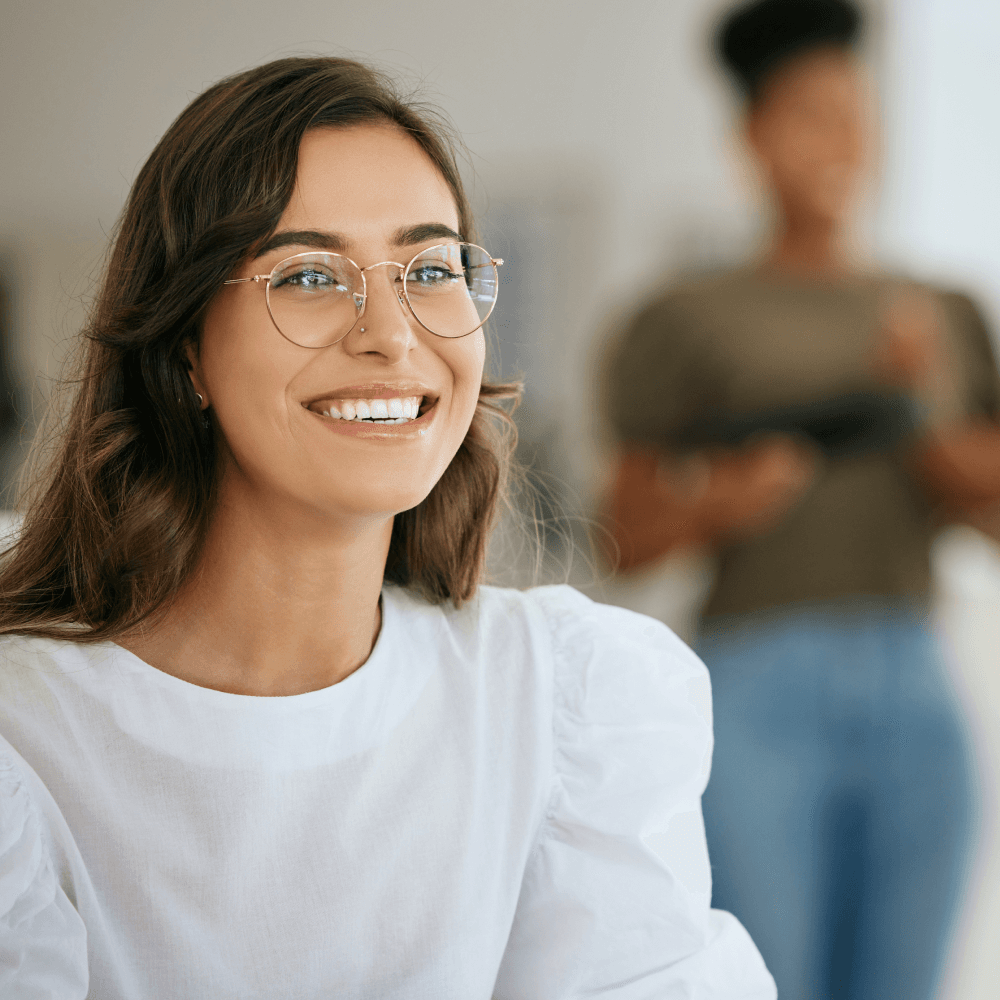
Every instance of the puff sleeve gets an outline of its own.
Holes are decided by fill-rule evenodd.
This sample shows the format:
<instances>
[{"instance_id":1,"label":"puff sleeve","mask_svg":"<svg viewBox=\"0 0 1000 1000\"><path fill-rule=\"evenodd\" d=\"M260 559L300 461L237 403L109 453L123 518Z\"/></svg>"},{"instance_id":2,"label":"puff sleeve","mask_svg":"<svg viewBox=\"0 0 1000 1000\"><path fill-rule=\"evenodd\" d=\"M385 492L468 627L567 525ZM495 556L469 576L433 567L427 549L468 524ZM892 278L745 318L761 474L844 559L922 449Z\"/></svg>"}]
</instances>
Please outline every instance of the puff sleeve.
<instances>
[{"instance_id":1,"label":"puff sleeve","mask_svg":"<svg viewBox=\"0 0 1000 1000\"><path fill-rule=\"evenodd\" d=\"M710 872L700 807L712 747L710 695L707 671L695 655L660 622L619 608L596 604L566 586L532 591L550 627L554 661L554 781L547 814L527 866L511 934L496 983L495 1000L560 1000L572 997L597 997L618 1000L764 1000L776 997L775 985L750 937L731 914L710 909Z\"/></svg>"},{"instance_id":2,"label":"puff sleeve","mask_svg":"<svg viewBox=\"0 0 1000 1000\"><path fill-rule=\"evenodd\" d=\"M33 804L16 757L0 739L0 995L7 1000L84 1000L88 991L86 928L59 883L43 836L42 821Z\"/></svg>"}]
</instances>

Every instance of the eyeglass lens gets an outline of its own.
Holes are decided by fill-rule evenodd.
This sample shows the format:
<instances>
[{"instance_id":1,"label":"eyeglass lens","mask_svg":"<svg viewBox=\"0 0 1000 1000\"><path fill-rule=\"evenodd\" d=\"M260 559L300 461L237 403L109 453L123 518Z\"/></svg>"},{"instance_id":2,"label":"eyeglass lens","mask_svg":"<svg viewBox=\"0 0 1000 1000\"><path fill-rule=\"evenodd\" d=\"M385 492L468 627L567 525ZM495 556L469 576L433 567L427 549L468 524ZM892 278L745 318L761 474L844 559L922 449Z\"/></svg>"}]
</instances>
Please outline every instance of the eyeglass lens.
<instances>
[{"instance_id":1,"label":"eyeglass lens","mask_svg":"<svg viewBox=\"0 0 1000 1000\"><path fill-rule=\"evenodd\" d=\"M318 252L297 255L281 263L272 273L267 290L267 304L274 323L285 338L304 347L325 347L340 341L351 330L359 318L364 304L364 281L360 269L344 256ZM404 277L398 274L393 280L419 323L435 335L452 338L462 337L479 328L491 312L497 296L497 271L488 253L476 245L461 243L436 246L421 252L410 264Z\"/></svg>"}]
</instances>

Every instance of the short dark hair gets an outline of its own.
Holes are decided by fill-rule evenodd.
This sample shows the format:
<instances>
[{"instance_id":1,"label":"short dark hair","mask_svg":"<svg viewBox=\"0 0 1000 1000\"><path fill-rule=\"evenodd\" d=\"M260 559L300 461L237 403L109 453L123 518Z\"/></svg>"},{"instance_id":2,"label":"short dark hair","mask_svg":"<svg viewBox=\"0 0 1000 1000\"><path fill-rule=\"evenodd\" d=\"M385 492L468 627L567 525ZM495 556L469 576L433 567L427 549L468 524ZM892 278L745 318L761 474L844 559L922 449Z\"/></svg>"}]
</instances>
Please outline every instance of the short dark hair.
<instances>
[{"instance_id":1,"label":"short dark hair","mask_svg":"<svg viewBox=\"0 0 1000 1000\"><path fill-rule=\"evenodd\" d=\"M715 53L751 102L759 96L764 80L784 61L809 49L827 46L850 48L857 44L864 26L860 9L848 0L753 0L730 11L719 24L715 36Z\"/></svg>"},{"instance_id":2,"label":"short dark hair","mask_svg":"<svg viewBox=\"0 0 1000 1000\"><path fill-rule=\"evenodd\" d=\"M407 132L434 162L454 194L462 239L473 240L472 220L446 125L433 111L402 98L390 79L353 59L284 58L222 80L197 97L170 127L140 171L118 225L109 263L84 338L77 387L65 428L57 436L54 460L37 480L20 537L0 568L0 632L97 641L117 638L168 604L195 564L213 509L218 482L215 428L204 423L194 398L183 350L199 337L202 317L224 280L274 232L294 189L300 142L308 130L384 121ZM461 602L472 596L482 574L487 539L505 483L517 432L498 400L517 398L520 385L483 383L470 430L450 465L422 504L395 517L384 577L434 600Z\"/></svg>"}]
</instances>

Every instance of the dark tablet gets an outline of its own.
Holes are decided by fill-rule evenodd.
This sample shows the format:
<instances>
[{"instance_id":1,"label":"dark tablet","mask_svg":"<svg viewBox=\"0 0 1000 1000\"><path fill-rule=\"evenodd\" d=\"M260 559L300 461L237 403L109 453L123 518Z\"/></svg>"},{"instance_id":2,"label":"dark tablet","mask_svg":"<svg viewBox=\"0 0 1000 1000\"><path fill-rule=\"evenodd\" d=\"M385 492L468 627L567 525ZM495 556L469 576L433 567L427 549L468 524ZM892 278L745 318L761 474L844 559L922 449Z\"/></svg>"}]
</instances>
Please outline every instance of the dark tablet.
<instances>
[{"instance_id":1,"label":"dark tablet","mask_svg":"<svg viewBox=\"0 0 1000 1000\"><path fill-rule=\"evenodd\" d=\"M871 391L848 394L810 403L746 413L704 417L686 426L675 439L681 447L703 447L711 444L737 446L756 434L778 433L806 437L828 457L850 457L886 451L914 433L919 423L919 411L915 400L909 394Z\"/></svg>"}]
</instances>

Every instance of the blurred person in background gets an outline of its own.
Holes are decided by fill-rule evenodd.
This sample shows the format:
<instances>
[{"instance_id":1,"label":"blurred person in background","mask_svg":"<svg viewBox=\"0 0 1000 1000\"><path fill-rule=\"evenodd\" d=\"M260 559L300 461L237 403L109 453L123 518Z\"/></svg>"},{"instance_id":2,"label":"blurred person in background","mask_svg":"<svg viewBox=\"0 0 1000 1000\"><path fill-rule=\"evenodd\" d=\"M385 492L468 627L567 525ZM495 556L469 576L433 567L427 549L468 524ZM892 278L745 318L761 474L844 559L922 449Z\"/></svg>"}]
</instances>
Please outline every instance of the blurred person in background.
<instances>
[{"instance_id":1,"label":"blurred person in background","mask_svg":"<svg viewBox=\"0 0 1000 1000\"><path fill-rule=\"evenodd\" d=\"M593 603L566 586L524 592L480 586L487 537L506 482L515 428L497 400L516 398L520 386L484 381L484 323L496 302L498 261L473 243L473 221L446 132L433 113L405 101L382 75L350 59L286 58L213 85L179 115L140 171L128 200L88 329L71 411L0 578L0 997L71 1000L347 998L537 998L670 996L770 1000L775 986L742 926L685 886L685 872L708 877L704 834L694 826L656 853L645 842L698 805L712 730L690 692L708 693L703 664L659 622Z\"/></svg>"},{"instance_id":2,"label":"blurred person in background","mask_svg":"<svg viewBox=\"0 0 1000 1000\"><path fill-rule=\"evenodd\" d=\"M735 9L718 28L717 51L743 91L745 142L770 191L777 220L763 259L738 270L688 280L645 306L610 350L605 389L607 416L620 443L607 512L620 570L626 573L684 548L707 547L719 554L719 572L701 621L699 646L712 675L717 739L704 813L713 867L713 904L733 911L751 930L784 998L935 996L970 849L975 801L966 737L929 623L930 541L948 518L988 519L1000 501L1000 378L983 318L970 298L861 268L853 261L847 233L850 210L872 145L867 76L857 53L863 15L845 0L761 0Z\"/></svg>"}]
</instances>

